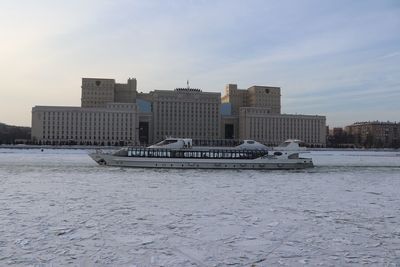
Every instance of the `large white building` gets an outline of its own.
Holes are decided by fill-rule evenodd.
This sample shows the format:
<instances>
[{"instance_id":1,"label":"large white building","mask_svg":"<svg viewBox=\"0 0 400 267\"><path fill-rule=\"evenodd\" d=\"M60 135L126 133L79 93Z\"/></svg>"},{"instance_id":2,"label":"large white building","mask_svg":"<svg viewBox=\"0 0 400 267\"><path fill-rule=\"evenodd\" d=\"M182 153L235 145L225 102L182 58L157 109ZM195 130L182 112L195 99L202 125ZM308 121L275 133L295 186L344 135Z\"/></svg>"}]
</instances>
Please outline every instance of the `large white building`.
<instances>
[{"instance_id":1,"label":"large white building","mask_svg":"<svg viewBox=\"0 0 400 267\"><path fill-rule=\"evenodd\" d=\"M226 85L223 97L220 93L203 92L199 89L188 88L178 88L174 90L155 90L148 93L137 93L137 84L136 79L128 79L126 84L116 83L114 79L82 78L82 90L81 107L69 107L35 106L32 110L32 138L37 142L53 144L62 144L69 143L107 145L124 144L153 143L161 140L168 136L190 138L202 140L229 139L253 139L269 145L276 145L287 139L300 139L313 146L325 146L326 142L325 131L325 116L281 114L281 91L280 87L262 86L253 86L247 89L238 89L236 84Z\"/></svg>"},{"instance_id":2,"label":"large white building","mask_svg":"<svg viewBox=\"0 0 400 267\"><path fill-rule=\"evenodd\" d=\"M91 108L95 107L100 108L104 108L109 103L115 102L120 103L136 103L137 80L129 78L126 84L116 83L114 79L92 78L82 78L82 87L81 107L86 108Z\"/></svg>"},{"instance_id":3,"label":"large white building","mask_svg":"<svg viewBox=\"0 0 400 267\"><path fill-rule=\"evenodd\" d=\"M238 139L253 139L269 145L277 145L287 139L299 139L311 146L326 146L326 136L325 132L326 126L326 119L324 116L306 115L281 114L281 90L279 87L263 86L253 86L246 89L238 89L236 84L227 84L222 97L222 105L223 111L221 119L221 137L227 139L233 138Z\"/></svg>"},{"instance_id":4,"label":"large white building","mask_svg":"<svg viewBox=\"0 0 400 267\"><path fill-rule=\"evenodd\" d=\"M238 115L241 107L260 107L268 109L270 113L277 114L281 114L281 91L280 87L262 86L253 86L247 89L238 89L236 84L227 84L225 87L224 94L221 99L222 103L229 103L232 107L231 111L232 115Z\"/></svg>"},{"instance_id":5,"label":"large white building","mask_svg":"<svg viewBox=\"0 0 400 267\"><path fill-rule=\"evenodd\" d=\"M269 109L253 107L240 107L239 124L240 131L239 135L240 139L253 139L269 145L279 145L283 140L292 139L299 139L312 146L320 146L325 144L326 134L326 120L324 116L310 115L275 114L270 114Z\"/></svg>"},{"instance_id":6,"label":"large white building","mask_svg":"<svg viewBox=\"0 0 400 267\"><path fill-rule=\"evenodd\" d=\"M139 125L138 118L138 112L136 102L136 79L128 79L126 84L116 83L114 79L87 78L82 78L82 90L81 107L36 106L32 108L32 137L35 141L46 144L67 144L110 145L136 143L139 141L138 134Z\"/></svg>"},{"instance_id":7,"label":"large white building","mask_svg":"<svg viewBox=\"0 0 400 267\"><path fill-rule=\"evenodd\" d=\"M137 131L138 125L136 104L124 103L109 103L103 108L60 107L48 106L35 106L32 110L32 137L36 140L44 144L74 144L97 145L109 145L134 144L138 142L138 135Z\"/></svg>"},{"instance_id":8,"label":"large white building","mask_svg":"<svg viewBox=\"0 0 400 267\"><path fill-rule=\"evenodd\" d=\"M163 140L166 136L183 137L190 137L194 139L218 139L220 136L220 93L203 92L199 89L185 88L178 88L173 91L157 90L150 92L153 110L153 124L154 126L152 140Z\"/></svg>"}]
</instances>

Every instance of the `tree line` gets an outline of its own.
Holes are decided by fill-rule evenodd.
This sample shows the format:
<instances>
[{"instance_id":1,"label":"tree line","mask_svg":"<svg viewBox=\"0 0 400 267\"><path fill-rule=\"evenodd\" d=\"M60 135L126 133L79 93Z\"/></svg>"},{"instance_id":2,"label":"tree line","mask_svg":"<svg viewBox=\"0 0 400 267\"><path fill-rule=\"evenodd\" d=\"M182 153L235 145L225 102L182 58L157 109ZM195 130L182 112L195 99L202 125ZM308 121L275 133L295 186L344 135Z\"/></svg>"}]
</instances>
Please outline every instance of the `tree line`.
<instances>
[{"instance_id":1,"label":"tree line","mask_svg":"<svg viewBox=\"0 0 400 267\"><path fill-rule=\"evenodd\" d=\"M18 140L28 140L28 142L31 138L31 128L29 127L12 126L4 124L5 123L0 123L0 144L14 144L18 143Z\"/></svg>"}]
</instances>

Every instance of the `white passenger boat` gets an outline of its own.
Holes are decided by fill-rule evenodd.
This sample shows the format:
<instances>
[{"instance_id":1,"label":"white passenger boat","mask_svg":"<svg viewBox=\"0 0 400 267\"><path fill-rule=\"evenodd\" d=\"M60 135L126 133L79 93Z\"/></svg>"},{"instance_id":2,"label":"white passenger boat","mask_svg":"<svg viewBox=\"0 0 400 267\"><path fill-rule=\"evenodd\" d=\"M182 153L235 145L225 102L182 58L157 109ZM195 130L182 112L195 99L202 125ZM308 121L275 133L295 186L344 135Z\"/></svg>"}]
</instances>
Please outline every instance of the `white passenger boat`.
<instances>
[{"instance_id":1,"label":"white passenger boat","mask_svg":"<svg viewBox=\"0 0 400 267\"><path fill-rule=\"evenodd\" d=\"M313 168L313 163L311 158L303 158L298 155L305 152L305 148L300 146L300 140L287 140L279 146L271 149L262 144L252 140L245 140L237 146L233 147L198 147L192 146L192 139L174 138L169 138L161 142L145 148L131 147L125 147L111 154L104 153L100 151L88 155L100 165L125 167L146 168L151 168L208 169L296 169Z\"/></svg>"}]
</instances>

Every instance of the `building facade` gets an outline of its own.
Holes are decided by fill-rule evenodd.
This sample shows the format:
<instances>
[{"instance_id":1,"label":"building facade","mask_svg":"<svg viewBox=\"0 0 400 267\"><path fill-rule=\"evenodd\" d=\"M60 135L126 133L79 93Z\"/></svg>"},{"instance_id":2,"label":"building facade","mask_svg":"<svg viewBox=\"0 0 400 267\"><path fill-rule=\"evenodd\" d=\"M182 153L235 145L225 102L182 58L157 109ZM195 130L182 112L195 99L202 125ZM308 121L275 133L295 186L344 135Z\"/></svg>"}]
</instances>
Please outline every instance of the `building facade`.
<instances>
[{"instance_id":1,"label":"building facade","mask_svg":"<svg viewBox=\"0 0 400 267\"><path fill-rule=\"evenodd\" d=\"M138 126L136 105L124 103L109 103L103 108L60 107L48 106L35 106L32 110L32 138L37 141L43 144L71 144L94 145L115 145L136 144L138 140L137 130Z\"/></svg>"},{"instance_id":2,"label":"building facade","mask_svg":"<svg viewBox=\"0 0 400 267\"><path fill-rule=\"evenodd\" d=\"M173 91L156 90L149 93L151 97L153 118L153 129L152 140L156 142L162 140L167 136L180 137L189 137L195 139L218 139L220 135L220 101L221 95L218 93L203 92L199 89L187 88L178 88Z\"/></svg>"},{"instance_id":3,"label":"building facade","mask_svg":"<svg viewBox=\"0 0 400 267\"><path fill-rule=\"evenodd\" d=\"M136 103L136 79L129 78L126 84L116 83L114 79L90 78L82 78L82 86L81 107L36 106L32 108L32 138L34 141L46 144L74 144L97 145L110 145L134 143L139 142L138 133L139 124L138 117L138 111Z\"/></svg>"},{"instance_id":4,"label":"building facade","mask_svg":"<svg viewBox=\"0 0 400 267\"><path fill-rule=\"evenodd\" d=\"M345 127L345 131L353 137L355 143L361 145L369 147L400 147L400 124L395 122L384 122L374 121L372 122L357 122L351 125Z\"/></svg>"},{"instance_id":5,"label":"building facade","mask_svg":"<svg viewBox=\"0 0 400 267\"><path fill-rule=\"evenodd\" d=\"M324 146L326 143L326 119L324 116L304 115L278 114L271 114L269 109L258 107L240 107L239 124L239 139L253 139L269 145L279 145L283 141L289 139L299 139L311 146Z\"/></svg>"},{"instance_id":6,"label":"building facade","mask_svg":"<svg viewBox=\"0 0 400 267\"><path fill-rule=\"evenodd\" d=\"M221 99L222 103L230 103L232 106L232 115L239 115L239 111L241 107L261 107L269 110L269 113L274 114L281 114L281 92L280 87L262 86L253 86L246 89L238 89L236 84L227 84L225 87L224 94Z\"/></svg>"},{"instance_id":7,"label":"building facade","mask_svg":"<svg viewBox=\"0 0 400 267\"><path fill-rule=\"evenodd\" d=\"M150 144L164 139L168 137L181 137L202 140L229 139L253 139L266 144L276 145L289 138L300 139L313 146L325 146L326 142L325 129L325 117L321 116L297 115L281 114L281 91L280 87L262 86L253 86L246 89L238 89L236 84L227 84L223 95L213 92L203 92L199 89L189 88L177 88L173 90L155 90L148 93L137 93L137 79L128 79L126 84L115 83L115 79L82 78L82 90L81 107L65 107L35 106L32 110L32 138L38 142L55 144L59 143L108 144Z\"/></svg>"},{"instance_id":8,"label":"building facade","mask_svg":"<svg viewBox=\"0 0 400 267\"><path fill-rule=\"evenodd\" d=\"M82 87L81 85L82 92L81 103L81 107L86 108L104 108L109 103L115 102L120 103L136 103L136 97L137 83L136 79L129 78L126 84L116 83L114 79L92 78L82 78Z\"/></svg>"},{"instance_id":9,"label":"building facade","mask_svg":"<svg viewBox=\"0 0 400 267\"><path fill-rule=\"evenodd\" d=\"M309 145L321 147L326 146L326 119L324 116L304 115L281 114L281 91L280 87L264 86L253 86L246 89L238 89L236 84L229 84L225 86L224 94L221 99L223 114L221 120L221 138L230 139L253 139L269 145L277 145L287 139L300 139Z\"/></svg>"}]
</instances>

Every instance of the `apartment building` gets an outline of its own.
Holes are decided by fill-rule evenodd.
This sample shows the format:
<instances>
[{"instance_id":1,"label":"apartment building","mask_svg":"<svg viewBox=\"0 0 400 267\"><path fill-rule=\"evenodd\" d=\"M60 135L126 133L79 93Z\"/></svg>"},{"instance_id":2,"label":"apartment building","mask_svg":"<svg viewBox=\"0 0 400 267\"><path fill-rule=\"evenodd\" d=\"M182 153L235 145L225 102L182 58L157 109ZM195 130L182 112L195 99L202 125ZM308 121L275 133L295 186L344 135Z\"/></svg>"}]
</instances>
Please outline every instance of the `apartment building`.
<instances>
[{"instance_id":1,"label":"apartment building","mask_svg":"<svg viewBox=\"0 0 400 267\"><path fill-rule=\"evenodd\" d=\"M349 134L353 136L355 143L368 146L379 147L398 147L400 144L400 124L395 122L385 122L373 121L371 122L357 122L351 125L345 127L345 131Z\"/></svg>"}]
</instances>

